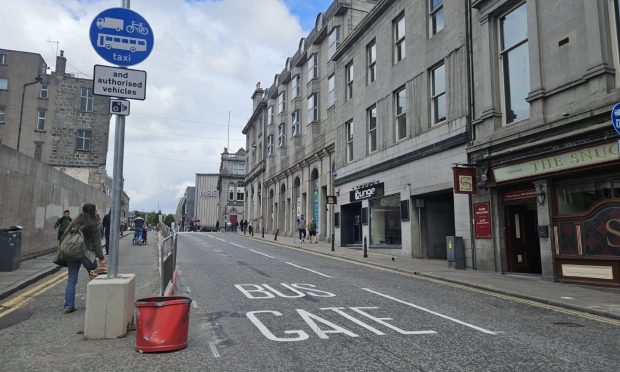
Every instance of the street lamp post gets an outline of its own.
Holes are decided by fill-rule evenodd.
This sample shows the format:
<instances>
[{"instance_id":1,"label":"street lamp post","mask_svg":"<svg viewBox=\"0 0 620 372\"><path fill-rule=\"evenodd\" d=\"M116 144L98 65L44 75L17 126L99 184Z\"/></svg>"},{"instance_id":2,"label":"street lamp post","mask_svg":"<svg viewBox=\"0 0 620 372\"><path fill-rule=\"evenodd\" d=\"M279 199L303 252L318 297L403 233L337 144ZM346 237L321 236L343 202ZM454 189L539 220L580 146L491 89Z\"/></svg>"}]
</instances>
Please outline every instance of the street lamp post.
<instances>
[{"instance_id":1,"label":"street lamp post","mask_svg":"<svg viewBox=\"0 0 620 372\"><path fill-rule=\"evenodd\" d=\"M25 95L25 91L27 86L40 83L42 81L42 77L39 73L33 82L26 83L23 85L22 96L20 112L20 117L19 121L18 134L16 150L19 151L20 149L20 143L22 124L23 114Z\"/></svg>"}]
</instances>

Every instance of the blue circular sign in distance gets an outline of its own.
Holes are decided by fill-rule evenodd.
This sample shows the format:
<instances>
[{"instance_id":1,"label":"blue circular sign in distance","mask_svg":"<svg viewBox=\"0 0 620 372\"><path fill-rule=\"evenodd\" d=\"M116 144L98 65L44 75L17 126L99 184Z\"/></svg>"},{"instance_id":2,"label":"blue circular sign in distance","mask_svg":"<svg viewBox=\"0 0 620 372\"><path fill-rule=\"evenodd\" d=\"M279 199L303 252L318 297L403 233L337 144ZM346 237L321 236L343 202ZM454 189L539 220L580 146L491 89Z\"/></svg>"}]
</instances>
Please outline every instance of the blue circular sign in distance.
<instances>
[{"instance_id":1,"label":"blue circular sign in distance","mask_svg":"<svg viewBox=\"0 0 620 372\"><path fill-rule=\"evenodd\" d=\"M612 108L611 115L612 124L617 133L620 135L620 103L618 103Z\"/></svg>"},{"instance_id":2,"label":"blue circular sign in distance","mask_svg":"<svg viewBox=\"0 0 620 372\"><path fill-rule=\"evenodd\" d=\"M90 27L90 40L93 47L98 54L105 60L112 64L122 66L131 66L139 63L145 60L149 55L152 50L154 41L153 32L147 21L139 14L130 9L122 8L110 8L99 13L94 19Z\"/></svg>"}]
</instances>

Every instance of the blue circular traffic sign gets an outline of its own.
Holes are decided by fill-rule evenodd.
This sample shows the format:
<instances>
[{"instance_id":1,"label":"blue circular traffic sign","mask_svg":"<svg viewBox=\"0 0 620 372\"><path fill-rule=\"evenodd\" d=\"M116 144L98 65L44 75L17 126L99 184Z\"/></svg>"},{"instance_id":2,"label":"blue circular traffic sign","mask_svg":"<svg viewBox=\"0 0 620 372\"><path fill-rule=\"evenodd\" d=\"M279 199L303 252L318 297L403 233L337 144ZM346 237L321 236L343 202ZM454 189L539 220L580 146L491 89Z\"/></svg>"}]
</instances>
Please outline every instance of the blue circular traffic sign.
<instances>
[{"instance_id":1,"label":"blue circular traffic sign","mask_svg":"<svg viewBox=\"0 0 620 372\"><path fill-rule=\"evenodd\" d=\"M611 115L612 124L617 133L620 135L620 103L618 103L612 108Z\"/></svg>"},{"instance_id":2,"label":"blue circular traffic sign","mask_svg":"<svg viewBox=\"0 0 620 372\"><path fill-rule=\"evenodd\" d=\"M139 14L127 8L112 8L103 11L96 16L90 26L90 40L93 47L98 54L109 63L121 66L131 66L139 63L145 60L149 55L153 47L154 39L152 29L146 20Z\"/></svg>"}]
</instances>

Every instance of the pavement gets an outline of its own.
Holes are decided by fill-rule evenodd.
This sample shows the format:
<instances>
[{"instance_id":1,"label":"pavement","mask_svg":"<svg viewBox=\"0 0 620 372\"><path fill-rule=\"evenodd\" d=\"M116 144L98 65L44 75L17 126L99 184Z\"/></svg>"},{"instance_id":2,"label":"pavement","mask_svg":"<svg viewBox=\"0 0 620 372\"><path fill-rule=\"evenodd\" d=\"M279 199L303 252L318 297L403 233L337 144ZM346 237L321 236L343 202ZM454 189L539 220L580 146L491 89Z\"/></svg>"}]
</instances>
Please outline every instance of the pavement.
<instances>
[{"instance_id":1,"label":"pavement","mask_svg":"<svg viewBox=\"0 0 620 372\"><path fill-rule=\"evenodd\" d=\"M420 277L429 280L437 280L459 286L492 292L499 296L508 295L528 300L616 319L620 319L620 289L613 289L543 281L539 277L533 276L494 273L471 270L459 270L449 267L446 260L416 259L400 256L400 251L385 249L369 249L367 258L363 258L363 251L358 248L335 247L335 251L331 252L331 242L310 243L307 239L303 244L291 237L278 236L276 240L274 235L265 234L263 239L262 234L227 233L221 234L234 234L250 239L261 240L339 259L344 259ZM0 299L5 298L45 277L58 271L60 267L52 263L54 252L21 263L20 268L11 272L0 272ZM124 237L131 236L125 233Z\"/></svg>"}]
</instances>

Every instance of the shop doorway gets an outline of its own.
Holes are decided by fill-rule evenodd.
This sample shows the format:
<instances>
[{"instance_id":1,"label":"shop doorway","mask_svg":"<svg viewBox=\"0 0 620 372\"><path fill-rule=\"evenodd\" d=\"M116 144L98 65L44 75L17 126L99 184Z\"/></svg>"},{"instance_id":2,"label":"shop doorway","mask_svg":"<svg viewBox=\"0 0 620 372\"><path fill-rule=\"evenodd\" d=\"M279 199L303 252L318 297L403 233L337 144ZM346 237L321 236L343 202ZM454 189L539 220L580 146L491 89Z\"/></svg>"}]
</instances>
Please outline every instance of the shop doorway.
<instances>
[{"instance_id":1,"label":"shop doorway","mask_svg":"<svg viewBox=\"0 0 620 372\"><path fill-rule=\"evenodd\" d=\"M343 245L362 245L362 234L361 211L362 213L361 203L353 203L341 207L341 240Z\"/></svg>"},{"instance_id":2,"label":"shop doorway","mask_svg":"<svg viewBox=\"0 0 620 372\"><path fill-rule=\"evenodd\" d=\"M542 274L540 247L537 229L538 224L536 202L530 202L526 203L505 205L506 241L507 267L507 272L514 272L534 274Z\"/></svg>"}]
</instances>

